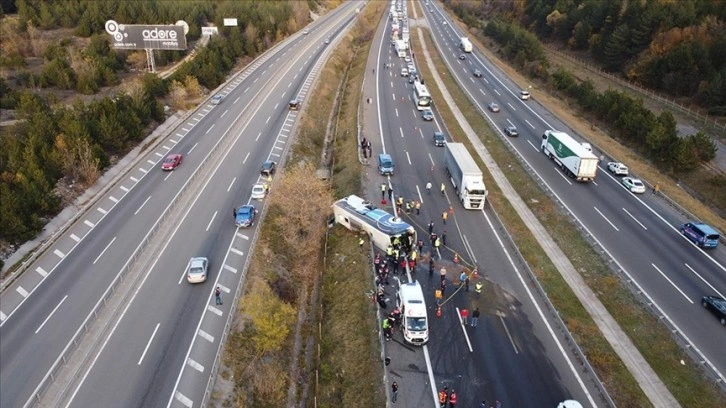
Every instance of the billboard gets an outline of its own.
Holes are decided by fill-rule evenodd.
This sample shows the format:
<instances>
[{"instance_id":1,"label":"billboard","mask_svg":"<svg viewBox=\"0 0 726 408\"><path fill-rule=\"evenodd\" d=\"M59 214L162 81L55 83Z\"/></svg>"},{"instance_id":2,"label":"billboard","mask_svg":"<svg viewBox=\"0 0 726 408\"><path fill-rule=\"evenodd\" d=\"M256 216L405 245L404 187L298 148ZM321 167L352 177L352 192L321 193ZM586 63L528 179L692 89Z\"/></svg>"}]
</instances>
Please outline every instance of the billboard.
<instances>
[{"instance_id":1,"label":"billboard","mask_svg":"<svg viewBox=\"0 0 726 408\"><path fill-rule=\"evenodd\" d=\"M238 20L235 18L224 18L224 26L237 26L238 24Z\"/></svg>"},{"instance_id":2,"label":"billboard","mask_svg":"<svg viewBox=\"0 0 726 408\"><path fill-rule=\"evenodd\" d=\"M187 47L185 35L185 28L181 21L174 25L129 25L119 24L112 20L108 20L105 25L105 29L112 37L112 47L116 49L127 49L138 50L143 49L166 50L186 50Z\"/></svg>"},{"instance_id":3,"label":"billboard","mask_svg":"<svg viewBox=\"0 0 726 408\"><path fill-rule=\"evenodd\" d=\"M219 34L218 29L217 27L201 27L201 32L202 36L208 36L217 35Z\"/></svg>"}]
</instances>

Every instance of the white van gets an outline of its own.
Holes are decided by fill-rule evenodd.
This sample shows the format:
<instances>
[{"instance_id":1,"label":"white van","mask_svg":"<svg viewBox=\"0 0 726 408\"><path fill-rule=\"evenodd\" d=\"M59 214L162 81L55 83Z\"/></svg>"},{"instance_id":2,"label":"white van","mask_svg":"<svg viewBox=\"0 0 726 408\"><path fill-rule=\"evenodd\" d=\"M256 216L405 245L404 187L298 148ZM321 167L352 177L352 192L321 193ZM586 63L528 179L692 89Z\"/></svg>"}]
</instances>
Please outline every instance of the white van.
<instances>
[{"instance_id":1,"label":"white van","mask_svg":"<svg viewBox=\"0 0 726 408\"><path fill-rule=\"evenodd\" d=\"M411 282L400 285L397 298L398 307L401 312L403 337L406 342L413 345L422 345L428 342L429 336L426 305L421 287L418 282Z\"/></svg>"}]
</instances>

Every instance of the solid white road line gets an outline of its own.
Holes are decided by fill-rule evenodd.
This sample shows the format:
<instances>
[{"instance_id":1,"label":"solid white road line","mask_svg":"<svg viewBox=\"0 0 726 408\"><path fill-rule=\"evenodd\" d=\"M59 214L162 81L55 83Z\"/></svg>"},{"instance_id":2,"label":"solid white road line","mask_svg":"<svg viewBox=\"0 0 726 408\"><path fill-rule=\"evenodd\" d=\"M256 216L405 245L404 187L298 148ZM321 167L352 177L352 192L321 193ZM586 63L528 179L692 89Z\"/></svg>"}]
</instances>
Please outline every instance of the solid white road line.
<instances>
[{"instance_id":1,"label":"solid white road line","mask_svg":"<svg viewBox=\"0 0 726 408\"><path fill-rule=\"evenodd\" d=\"M456 307L456 312L463 332L470 352L474 352L469 338L466 329L466 325L463 321L462 316L461 318L461 313L458 307Z\"/></svg>"},{"instance_id":2,"label":"solid white road line","mask_svg":"<svg viewBox=\"0 0 726 408\"><path fill-rule=\"evenodd\" d=\"M152 197L150 196L149 196L134 213L134 215L137 215L150 199Z\"/></svg>"},{"instance_id":3,"label":"solid white road line","mask_svg":"<svg viewBox=\"0 0 726 408\"><path fill-rule=\"evenodd\" d=\"M676 285L670 278L658 268L655 264L651 263L651 264L655 270L656 269L673 287L687 300L692 304L694 304L694 302Z\"/></svg>"},{"instance_id":4,"label":"solid white road line","mask_svg":"<svg viewBox=\"0 0 726 408\"><path fill-rule=\"evenodd\" d=\"M150 337L144 350L138 361L137 365L141 365L142 362L157 332L160 325L158 322L153 332Z\"/></svg>"},{"instance_id":5,"label":"solid white road line","mask_svg":"<svg viewBox=\"0 0 726 408\"><path fill-rule=\"evenodd\" d=\"M215 124L212 124L205 133L206 134L207 134L214 128Z\"/></svg>"},{"instance_id":6,"label":"solid white road line","mask_svg":"<svg viewBox=\"0 0 726 408\"><path fill-rule=\"evenodd\" d=\"M512 346L515 353L519 354L518 348L517 347L512 337L504 320L502 314L499 315L499 316L502 326L503 326Z\"/></svg>"},{"instance_id":7,"label":"solid white road line","mask_svg":"<svg viewBox=\"0 0 726 408\"><path fill-rule=\"evenodd\" d=\"M97 262L100 258L107 250L116 239L118 237L114 237L101 252L94 261L93 264L96 264Z\"/></svg>"},{"instance_id":8,"label":"solid white road line","mask_svg":"<svg viewBox=\"0 0 726 408\"><path fill-rule=\"evenodd\" d=\"M218 212L219 211L215 211L215 212L212 216L207 226L205 231L208 232L210 227L214 220Z\"/></svg>"},{"instance_id":9,"label":"solid white road line","mask_svg":"<svg viewBox=\"0 0 726 408\"><path fill-rule=\"evenodd\" d=\"M66 299L67 299L68 295L65 295L61 301L58 304L50 313L37 329L36 328L35 334L39 334L38 333L44 326L47 322L62 304Z\"/></svg>"},{"instance_id":10,"label":"solid white road line","mask_svg":"<svg viewBox=\"0 0 726 408\"><path fill-rule=\"evenodd\" d=\"M603 214L597 207L593 207L598 214L610 224L612 228L619 232L619 229Z\"/></svg>"}]
</instances>

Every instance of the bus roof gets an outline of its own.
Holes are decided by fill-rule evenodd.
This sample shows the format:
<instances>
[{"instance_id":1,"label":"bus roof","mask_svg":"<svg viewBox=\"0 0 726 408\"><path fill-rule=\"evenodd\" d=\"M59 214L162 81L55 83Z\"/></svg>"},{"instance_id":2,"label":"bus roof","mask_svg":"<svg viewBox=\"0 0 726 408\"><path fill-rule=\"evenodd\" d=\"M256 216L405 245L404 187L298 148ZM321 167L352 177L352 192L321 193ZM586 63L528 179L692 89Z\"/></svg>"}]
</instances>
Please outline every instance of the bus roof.
<instances>
[{"instance_id":1,"label":"bus roof","mask_svg":"<svg viewBox=\"0 0 726 408\"><path fill-rule=\"evenodd\" d=\"M420 96L427 96L431 97L426 86L417 80L414 84L415 89L416 93Z\"/></svg>"},{"instance_id":2,"label":"bus roof","mask_svg":"<svg viewBox=\"0 0 726 408\"><path fill-rule=\"evenodd\" d=\"M350 213L358 214L360 220L390 236L394 236L405 233L413 229L409 224L381 209L378 209L369 202L355 195L352 195L343 199L336 201L333 205Z\"/></svg>"}]
</instances>

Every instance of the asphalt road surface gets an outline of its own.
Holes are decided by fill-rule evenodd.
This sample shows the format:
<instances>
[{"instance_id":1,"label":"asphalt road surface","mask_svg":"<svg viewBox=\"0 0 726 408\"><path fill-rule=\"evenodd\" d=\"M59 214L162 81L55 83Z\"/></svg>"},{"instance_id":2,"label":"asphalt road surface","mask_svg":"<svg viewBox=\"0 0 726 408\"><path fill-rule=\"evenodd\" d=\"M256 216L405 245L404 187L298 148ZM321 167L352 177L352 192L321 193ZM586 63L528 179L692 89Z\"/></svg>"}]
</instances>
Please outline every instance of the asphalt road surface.
<instances>
[{"instance_id":1,"label":"asphalt road surface","mask_svg":"<svg viewBox=\"0 0 726 408\"><path fill-rule=\"evenodd\" d=\"M202 400L237 288L242 280L257 228L238 229L233 225L232 209L248 202L252 185L259 180L259 165L266 159L280 161L284 157L298 112L288 112L288 101L297 96L304 100L329 46L324 41L340 32L355 17L354 9L363 3L348 3L312 24L308 34L299 34L283 42L236 76L219 92L226 97L219 105L205 103L151 153L75 225L12 286L2 294L0 407L24 406L115 278L135 257L148 232L161 218L189 182L200 192L188 197L180 195L183 217L170 221L174 232L154 259L150 269L142 271L142 283L113 326L112 333L92 360L92 368L78 379L78 387L67 391L72 406L193 406ZM190 256L206 256L211 261L207 283L191 285L183 277ZM182 153L185 160L172 172L161 172L160 161L169 153ZM213 289L220 285L224 305L214 305ZM256 202L259 211L264 202Z\"/></svg>"}]
</instances>

